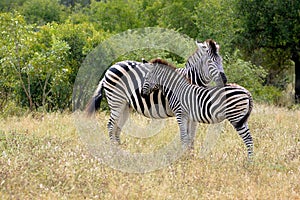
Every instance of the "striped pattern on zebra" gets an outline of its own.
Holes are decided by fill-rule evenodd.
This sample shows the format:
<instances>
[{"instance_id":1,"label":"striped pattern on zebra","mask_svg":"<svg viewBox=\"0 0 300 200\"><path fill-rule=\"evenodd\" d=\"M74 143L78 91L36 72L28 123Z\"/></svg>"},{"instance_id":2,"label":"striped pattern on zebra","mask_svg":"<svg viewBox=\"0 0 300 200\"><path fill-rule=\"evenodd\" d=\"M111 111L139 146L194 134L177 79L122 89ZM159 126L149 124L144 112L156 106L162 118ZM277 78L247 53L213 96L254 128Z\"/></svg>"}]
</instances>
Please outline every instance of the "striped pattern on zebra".
<instances>
[{"instance_id":1,"label":"striped pattern on zebra","mask_svg":"<svg viewBox=\"0 0 300 200\"><path fill-rule=\"evenodd\" d=\"M219 86L223 86L227 81L226 75L225 75L222 62L222 58L219 54L219 50L220 48L218 44L212 40L207 40L203 43L196 42L198 49L187 61L185 68L176 69L187 77L191 82L193 84L206 87L213 81ZM201 59L203 55L207 53L210 59L206 60ZM207 65L202 62L209 62Z\"/></svg>"},{"instance_id":2,"label":"striped pattern on zebra","mask_svg":"<svg viewBox=\"0 0 300 200\"><path fill-rule=\"evenodd\" d=\"M241 86L232 84L221 87L212 87L206 88L199 86L190 84L188 80L183 76L177 73L174 68L167 65L159 64L154 65L149 65L150 70L146 75L142 90L142 95L150 95L154 87L159 87L167 97L171 109L175 115L179 124L181 141L184 147L188 147L192 142L194 136L189 135L189 122L192 121L211 124L214 123L218 123L226 119L232 124L241 137L247 148L249 158L251 158L253 153L253 141L249 130L247 121L253 106L253 101L250 92Z\"/></svg>"},{"instance_id":3,"label":"striped pattern on zebra","mask_svg":"<svg viewBox=\"0 0 300 200\"><path fill-rule=\"evenodd\" d=\"M134 109L138 113L150 118L160 119L175 116L170 108L168 101L163 94L161 90L156 90L148 96L144 97L141 96L141 90L145 75L149 70L147 62L125 61L121 61L111 66L106 72L103 79L100 82L93 96L87 106L86 111L89 116L99 109L103 91L104 89L110 110L110 118L108 124L108 130L111 141L120 143L120 133L123 126L128 118L130 109ZM197 50L188 60L184 69L176 70L189 78L193 84L199 84L205 86L209 84L212 80L216 82L217 85L223 86L227 80L223 69L221 56L219 56L217 44L212 40L208 40L203 43L196 42L197 46ZM203 54L206 55L210 52L209 56L216 61L204 64L201 58ZM160 61L155 59L154 63ZM207 66L204 69L203 66Z\"/></svg>"}]
</instances>

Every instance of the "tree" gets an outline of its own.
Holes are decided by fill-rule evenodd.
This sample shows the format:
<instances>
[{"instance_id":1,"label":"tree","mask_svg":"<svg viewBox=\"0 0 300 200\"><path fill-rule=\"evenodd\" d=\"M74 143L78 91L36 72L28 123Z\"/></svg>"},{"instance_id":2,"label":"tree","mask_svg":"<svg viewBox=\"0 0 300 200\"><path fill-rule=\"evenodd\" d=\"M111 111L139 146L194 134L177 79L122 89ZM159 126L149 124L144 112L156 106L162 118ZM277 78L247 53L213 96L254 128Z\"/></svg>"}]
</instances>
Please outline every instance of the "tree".
<instances>
[{"instance_id":1,"label":"tree","mask_svg":"<svg viewBox=\"0 0 300 200\"><path fill-rule=\"evenodd\" d=\"M0 42L1 46L1 52L0 59L2 75L3 85L13 88L15 97L19 100L19 104L28 106L31 111L42 107L44 111L51 102L56 103L54 99L57 92L56 87L64 84L64 73L68 72L64 60L68 52L69 48L67 43L56 38L56 35L50 33L50 39L43 41L45 31L36 32L32 26L27 25L23 17L18 14L13 15L4 13L0 15L1 29L0 28L1 36Z\"/></svg>"},{"instance_id":2,"label":"tree","mask_svg":"<svg viewBox=\"0 0 300 200\"><path fill-rule=\"evenodd\" d=\"M235 39L240 28L240 23L241 23L239 19L235 17L235 5L238 0L205 0L207 1L202 1L197 4L193 17L195 24L197 27L198 32L197 38L203 40L211 38L218 42L221 46L223 53L228 52L234 52L236 49L236 47L232 45Z\"/></svg>"},{"instance_id":3,"label":"tree","mask_svg":"<svg viewBox=\"0 0 300 200\"><path fill-rule=\"evenodd\" d=\"M90 22L93 22L98 29L102 29L106 31L113 32L117 32L117 33L125 31L129 29L139 28L141 23L139 17L140 3L132 0L125 1L123 0L109 0L105 1L99 1L101 2L92 1L90 8Z\"/></svg>"},{"instance_id":4,"label":"tree","mask_svg":"<svg viewBox=\"0 0 300 200\"><path fill-rule=\"evenodd\" d=\"M164 0L164 5L161 7L157 7L157 11L160 15L159 20L158 18L159 26L162 27L174 29L189 36L194 38L198 36L198 31L197 27L194 22L193 17L195 6L195 2L197 1L185 0L175 0L169 1Z\"/></svg>"},{"instance_id":5,"label":"tree","mask_svg":"<svg viewBox=\"0 0 300 200\"><path fill-rule=\"evenodd\" d=\"M96 31L90 23L73 24L68 21L63 24L58 24L54 22L41 26L28 25L23 16L17 13L0 13L0 49L1 47L0 56L0 98L1 96L0 107L10 100L23 107L28 107L31 111L36 109L49 111L70 108L72 96L72 89L78 69L88 53L100 43L107 34L100 31Z\"/></svg>"},{"instance_id":6,"label":"tree","mask_svg":"<svg viewBox=\"0 0 300 200\"><path fill-rule=\"evenodd\" d=\"M32 41L29 42L28 39L32 37L32 27L26 25L24 18L20 15L17 14L15 15L4 13L0 15L1 29L1 38L0 42L1 48L0 62L1 64L2 78L5 85L12 88L21 87L27 98L30 110L34 107L30 85L30 78L24 76L30 67L26 62L26 60L30 54L28 50L30 45Z\"/></svg>"},{"instance_id":7,"label":"tree","mask_svg":"<svg viewBox=\"0 0 300 200\"><path fill-rule=\"evenodd\" d=\"M42 25L51 22L55 21L56 22L62 22L64 17L65 12L64 11L64 6L59 4L58 0L28 0L20 7L20 11L24 16L28 23L35 23L39 25Z\"/></svg>"},{"instance_id":8,"label":"tree","mask_svg":"<svg viewBox=\"0 0 300 200\"><path fill-rule=\"evenodd\" d=\"M17 8L17 7L22 5L26 0L1 0L0 3L0 10L3 11L9 11Z\"/></svg>"},{"instance_id":9,"label":"tree","mask_svg":"<svg viewBox=\"0 0 300 200\"><path fill-rule=\"evenodd\" d=\"M66 6L70 6L73 7L77 4L80 4L82 6L86 6L90 4L91 2L91 0L60 0L60 3Z\"/></svg>"},{"instance_id":10,"label":"tree","mask_svg":"<svg viewBox=\"0 0 300 200\"><path fill-rule=\"evenodd\" d=\"M264 49L270 51L279 51L281 55L277 56L287 57L293 61L295 66L295 101L300 104L300 30L300 1L296 0L286 0L284 1L280 0L268 1L254 0L250 1L246 0L239 0L237 5L239 10L238 17L240 17L243 23L243 29L241 32L241 37L239 42L241 50L242 49L250 54L259 49Z\"/></svg>"}]
</instances>

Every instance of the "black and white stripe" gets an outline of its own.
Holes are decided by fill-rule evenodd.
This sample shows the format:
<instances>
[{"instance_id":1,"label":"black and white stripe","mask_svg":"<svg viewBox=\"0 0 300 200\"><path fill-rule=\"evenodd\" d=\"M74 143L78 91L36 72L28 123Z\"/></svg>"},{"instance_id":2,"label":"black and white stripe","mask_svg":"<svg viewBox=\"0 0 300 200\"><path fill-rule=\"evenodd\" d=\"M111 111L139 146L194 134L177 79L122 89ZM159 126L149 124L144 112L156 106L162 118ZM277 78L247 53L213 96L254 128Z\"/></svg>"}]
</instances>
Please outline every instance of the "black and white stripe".
<instances>
[{"instance_id":1,"label":"black and white stripe","mask_svg":"<svg viewBox=\"0 0 300 200\"><path fill-rule=\"evenodd\" d=\"M88 104L86 110L89 115L95 112L100 106L103 89L105 92L110 110L110 117L108 125L108 128L110 139L119 143L120 139L119 136L122 128L128 117L130 109L133 109L139 113L147 117L160 119L174 116L174 114L170 108L168 100L166 99L161 90L156 90L148 96L144 97L141 94L141 90L145 75L149 70L148 66L152 64L143 60L143 62L129 61L122 61L115 64L108 69L99 84L92 98ZM182 74L191 80L191 83L206 86L212 81L215 81L217 85L223 86L227 81L224 72L221 60L221 58L218 53L218 49L215 42L211 40L208 40L203 43L197 43L197 50L187 61L185 68L181 69L177 69L177 72ZM201 59L202 55L208 55L216 61L208 64L204 64ZM158 63L162 60L156 60L151 63Z\"/></svg>"},{"instance_id":2,"label":"black and white stripe","mask_svg":"<svg viewBox=\"0 0 300 200\"><path fill-rule=\"evenodd\" d=\"M171 109L174 113L177 119L180 129L181 140L184 147L192 145L194 137L194 130L189 129L195 129L193 122L208 123L208 124L217 123L227 119L234 127L243 140L247 148L249 159L253 153L253 141L249 130L247 121L252 109L253 105L251 94L243 87L236 85L226 85L223 87L210 87L206 88L199 86L190 84L186 78L175 71L175 68L165 65L159 64L154 65L149 65L150 70L145 77L145 79L142 90L143 95L150 95L154 87L160 87L164 94L167 98Z\"/></svg>"}]
</instances>

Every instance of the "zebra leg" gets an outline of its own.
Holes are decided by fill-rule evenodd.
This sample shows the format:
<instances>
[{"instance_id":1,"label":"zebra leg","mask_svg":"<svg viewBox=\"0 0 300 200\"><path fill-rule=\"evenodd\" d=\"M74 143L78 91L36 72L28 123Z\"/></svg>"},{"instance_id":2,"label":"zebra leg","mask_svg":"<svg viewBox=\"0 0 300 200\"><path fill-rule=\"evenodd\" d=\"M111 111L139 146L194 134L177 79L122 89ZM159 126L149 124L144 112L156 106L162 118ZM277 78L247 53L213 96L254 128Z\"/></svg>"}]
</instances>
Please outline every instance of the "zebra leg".
<instances>
[{"instance_id":1,"label":"zebra leg","mask_svg":"<svg viewBox=\"0 0 300 200\"><path fill-rule=\"evenodd\" d=\"M117 141L114 133L116 132L115 128L116 130L117 126L115 126L115 121L111 112L110 117L110 118L107 126L109 135L109 137L112 143L117 144Z\"/></svg>"},{"instance_id":2,"label":"zebra leg","mask_svg":"<svg viewBox=\"0 0 300 200\"><path fill-rule=\"evenodd\" d=\"M246 122L240 127L238 127L234 126L238 133L242 139L247 148L248 156L249 161L251 161L253 156L253 141L250 131L248 127L248 123Z\"/></svg>"},{"instance_id":3,"label":"zebra leg","mask_svg":"<svg viewBox=\"0 0 300 200\"><path fill-rule=\"evenodd\" d=\"M187 130L188 132L188 117L185 115L179 114L177 115L176 113L176 116L178 123L180 131L180 138L182 146L185 149L190 147L190 143L189 136Z\"/></svg>"},{"instance_id":4,"label":"zebra leg","mask_svg":"<svg viewBox=\"0 0 300 200\"><path fill-rule=\"evenodd\" d=\"M197 128L198 122L194 122L193 120L189 119L188 122L188 128L187 132L189 137L190 149L194 149L194 145L195 133Z\"/></svg>"},{"instance_id":5,"label":"zebra leg","mask_svg":"<svg viewBox=\"0 0 300 200\"><path fill-rule=\"evenodd\" d=\"M130 106L126 105L120 115L119 119L117 123L117 129L115 133L116 140L118 143L119 145L120 143L120 135L122 128L128 119L129 115L129 107Z\"/></svg>"},{"instance_id":6,"label":"zebra leg","mask_svg":"<svg viewBox=\"0 0 300 200\"><path fill-rule=\"evenodd\" d=\"M129 108L127 104L123 106L121 106L121 109L117 111L115 110L111 110L110 118L108 124L108 129L109 135L111 142L116 144L120 144L120 137L121 129L125 123L128 118L129 112Z\"/></svg>"}]
</instances>

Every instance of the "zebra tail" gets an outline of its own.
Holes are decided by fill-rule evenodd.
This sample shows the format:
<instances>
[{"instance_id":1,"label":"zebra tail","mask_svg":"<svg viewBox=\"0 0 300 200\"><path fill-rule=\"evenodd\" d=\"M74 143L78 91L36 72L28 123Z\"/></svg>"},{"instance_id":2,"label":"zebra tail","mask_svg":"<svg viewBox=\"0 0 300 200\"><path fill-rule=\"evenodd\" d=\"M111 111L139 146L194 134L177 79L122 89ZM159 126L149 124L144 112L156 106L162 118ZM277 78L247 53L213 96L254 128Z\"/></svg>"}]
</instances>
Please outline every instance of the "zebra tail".
<instances>
[{"instance_id":1,"label":"zebra tail","mask_svg":"<svg viewBox=\"0 0 300 200\"><path fill-rule=\"evenodd\" d=\"M243 126L243 125L248 119L252 111L253 107L253 99L251 94L248 90L246 93L248 95L249 99L249 105L247 114L237 123L237 126L238 128Z\"/></svg>"},{"instance_id":2,"label":"zebra tail","mask_svg":"<svg viewBox=\"0 0 300 200\"><path fill-rule=\"evenodd\" d=\"M100 109L100 104L103 97L103 83L104 79L102 79L99 84L94 94L87 104L86 108L85 109L85 113L87 117L91 117L96 111Z\"/></svg>"}]
</instances>

